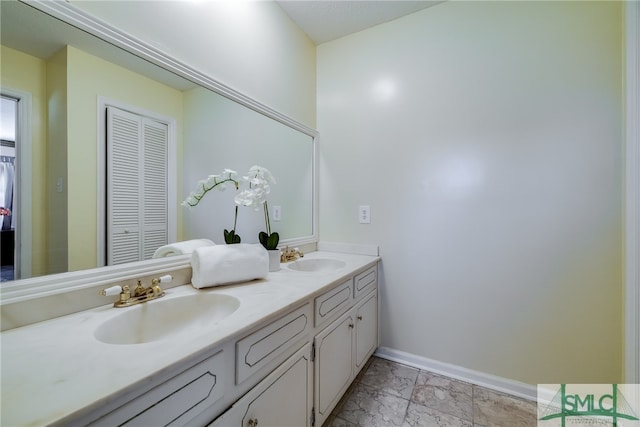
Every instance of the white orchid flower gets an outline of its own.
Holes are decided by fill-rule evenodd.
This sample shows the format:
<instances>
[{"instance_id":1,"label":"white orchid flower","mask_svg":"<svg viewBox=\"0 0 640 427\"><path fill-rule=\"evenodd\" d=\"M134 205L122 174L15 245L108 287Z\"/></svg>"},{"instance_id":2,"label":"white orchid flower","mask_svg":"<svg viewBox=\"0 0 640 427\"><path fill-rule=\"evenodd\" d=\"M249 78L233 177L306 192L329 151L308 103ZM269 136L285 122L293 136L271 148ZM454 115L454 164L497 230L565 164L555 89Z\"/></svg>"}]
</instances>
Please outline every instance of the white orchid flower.
<instances>
[{"instance_id":1,"label":"white orchid flower","mask_svg":"<svg viewBox=\"0 0 640 427\"><path fill-rule=\"evenodd\" d=\"M182 206L191 207L197 206L206 193L214 189L221 191L225 190L229 182L233 183L237 190L239 183L235 176L236 176L236 172L230 169L224 169L223 173L210 175L205 179L198 181L196 185L196 191L190 193L190 194L181 204Z\"/></svg>"}]
</instances>

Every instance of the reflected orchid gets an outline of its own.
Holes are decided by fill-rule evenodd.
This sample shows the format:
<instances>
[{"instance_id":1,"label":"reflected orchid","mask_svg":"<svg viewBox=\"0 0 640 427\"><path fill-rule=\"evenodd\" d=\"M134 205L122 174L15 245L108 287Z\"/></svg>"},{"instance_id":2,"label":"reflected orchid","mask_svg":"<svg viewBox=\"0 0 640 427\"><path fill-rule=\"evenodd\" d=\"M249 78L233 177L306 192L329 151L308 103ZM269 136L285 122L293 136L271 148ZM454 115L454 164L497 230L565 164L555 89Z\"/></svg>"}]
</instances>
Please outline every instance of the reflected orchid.
<instances>
[{"instance_id":1,"label":"reflected orchid","mask_svg":"<svg viewBox=\"0 0 640 427\"><path fill-rule=\"evenodd\" d=\"M201 180L197 183L196 190L191 192L187 198L181 203L182 206L190 208L197 206L204 196L210 191L214 189L220 191L224 191L229 183L233 183L233 184L237 192L240 183L237 177L237 172L230 169L226 169L219 175L209 175L206 179ZM227 244L241 243L241 238L235 232L237 221L238 207L236 204L235 208L234 221L234 227L230 230L224 229L224 239Z\"/></svg>"}]
</instances>

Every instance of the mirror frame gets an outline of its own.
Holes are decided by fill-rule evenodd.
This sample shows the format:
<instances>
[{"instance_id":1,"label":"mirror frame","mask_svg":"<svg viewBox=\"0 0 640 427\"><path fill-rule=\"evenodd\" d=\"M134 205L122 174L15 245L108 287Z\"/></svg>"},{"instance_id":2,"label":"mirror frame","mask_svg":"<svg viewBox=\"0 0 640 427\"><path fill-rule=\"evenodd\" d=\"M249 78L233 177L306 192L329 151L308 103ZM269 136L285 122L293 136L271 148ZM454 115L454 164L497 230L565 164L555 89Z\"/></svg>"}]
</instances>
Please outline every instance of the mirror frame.
<instances>
[{"instance_id":1,"label":"mirror frame","mask_svg":"<svg viewBox=\"0 0 640 427\"><path fill-rule=\"evenodd\" d=\"M312 138L312 235L284 240L280 244L290 246L318 244L318 151L319 135L317 131L254 99L173 58L148 44L102 21L65 1L37 0L17 0L83 31L101 39L149 62L242 105L256 112L283 124ZM50 275L5 282L0 287L0 306L83 289L101 283L153 274L190 267L190 255L183 255L174 257L155 259L124 264Z\"/></svg>"}]
</instances>

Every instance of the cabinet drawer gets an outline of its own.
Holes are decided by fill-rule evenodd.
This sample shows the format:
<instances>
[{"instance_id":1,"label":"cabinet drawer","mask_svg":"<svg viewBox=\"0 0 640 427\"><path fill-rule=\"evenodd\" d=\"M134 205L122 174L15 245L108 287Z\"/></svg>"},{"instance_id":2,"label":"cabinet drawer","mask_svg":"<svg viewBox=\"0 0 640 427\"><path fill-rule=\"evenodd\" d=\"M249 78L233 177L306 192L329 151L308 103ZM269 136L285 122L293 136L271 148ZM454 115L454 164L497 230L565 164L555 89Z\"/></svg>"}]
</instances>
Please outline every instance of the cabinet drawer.
<instances>
[{"instance_id":1,"label":"cabinet drawer","mask_svg":"<svg viewBox=\"0 0 640 427\"><path fill-rule=\"evenodd\" d=\"M351 285L352 281L350 280L315 298L315 314L314 319L316 328L319 325L340 314L347 310L351 305L352 300Z\"/></svg>"},{"instance_id":2,"label":"cabinet drawer","mask_svg":"<svg viewBox=\"0 0 640 427\"><path fill-rule=\"evenodd\" d=\"M298 349L292 346L306 335L310 327L310 304L305 304L304 306L284 316L246 337L236 343L236 384L240 384L251 375L278 357L286 358Z\"/></svg>"},{"instance_id":3,"label":"cabinet drawer","mask_svg":"<svg viewBox=\"0 0 640 427\"><path fill-rule=\"evenodd\" d=\"M223 351L220 352L165 382L146 393L96 421L94 425L111 426L115 425L138 426L173 426L186 425L191 419L224 396L224 364Z\"/></svg>"},{"instance_id":4,"label":"cabinet drawer","mask_svg":"<svg viewBox=\"0 0 640 427\"><path fill-rule=\"evenodd\" d=\"M376 287L377 283L377 267L373 266L367 270L355 276L354 281L354 298L358 298Z\"/></svg>"}]
</instances>

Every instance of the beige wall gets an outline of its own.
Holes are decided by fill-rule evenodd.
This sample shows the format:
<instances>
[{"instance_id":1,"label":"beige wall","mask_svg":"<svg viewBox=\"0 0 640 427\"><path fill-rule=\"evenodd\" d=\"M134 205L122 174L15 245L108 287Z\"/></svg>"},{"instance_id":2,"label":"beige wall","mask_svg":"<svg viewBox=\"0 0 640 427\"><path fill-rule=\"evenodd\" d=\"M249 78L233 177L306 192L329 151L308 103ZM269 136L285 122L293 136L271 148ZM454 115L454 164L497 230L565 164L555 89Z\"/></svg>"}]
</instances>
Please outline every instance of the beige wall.
<instances>
[{"instance_id":1,"label":"beige wall","mask_svg":"<svg viewBox=\"0 0 640 427\"><path fill-rule=\"evenodd\" d=\"M42 60L7 47L1 45L0 58L2 70L0 84L5 87L31 93L32 97L32 125L31 129L32 145L32 166L33 170L31 187L32 207L32 224L28 225L31 229L32 241L32 274L37 275L46 274L47 260L46 223L47 219L46 194L46 146L47 100L45 91L46 85L46 63Z\"/></svg>"},{"instance_id":2,"label":"beige wall","mask_svg":"<svg viewBox=\"0 0 640 427\"><path fill-rule=\"evenodd\" d=\"M98 97L100 96L151 112L176 119L177 123L177 146L182 146L182 92L88 54L72 47L68 47L68 115L74 118L69 124L68 147L68 178L69 270L73 271L96 266L97 251L97 177L96 173L98 156L96 143L97 131L97 115ZM175 187L180 188L180 183Z\"/></svg>"},{"instance_id":3,"label":"beige wall","mask_svg":"<svg viewBox=\"0 0 640 427\"><path fill-rule=\"evenodd\" d=\"M68 249L68 188L67 169L68 159L67 140L69 125L67 105L68 95L68 48L62 48L47 60L47 78L46 82L47 104L47 181L45 186L47 201L48 268L46 273L60 273L68 271L69 254ZM56 186L59 179L62 184L62 191L58 191Z\"/></svg>"},{"instance_id":4,"label":"beige wall","mask_svg":"<svg viewBox=\"0 0 640 427\"><path fill-rule=\"evenodd\" d=\"M381 293L382 346L528 383L608 383L622 381L623 234L622 113L623 4L619 2L448 2L318 47L318 128L321 134L320 230L322 240L380 244L382 258ZM372 224L359 226L356 215L359 203L371 205Z\"/></svg>"},{"instance_id":5,"label":"beige wall","mask_svg":"<svg viewBox=\"0 0 640 427\"><path fill-rule=\"evenodd\" d=\"M96 267L97 253L97 119L98 95L166 116L177 119L178 177L177 189L181 186L182 93L159 83L71 47L65 47L45 61L2 46L2 85L31 93L33 106L32 145L32 276ZM63 192L57 192L56 185L59 176L63 181Z\"/></svg>"}]
</instances>

